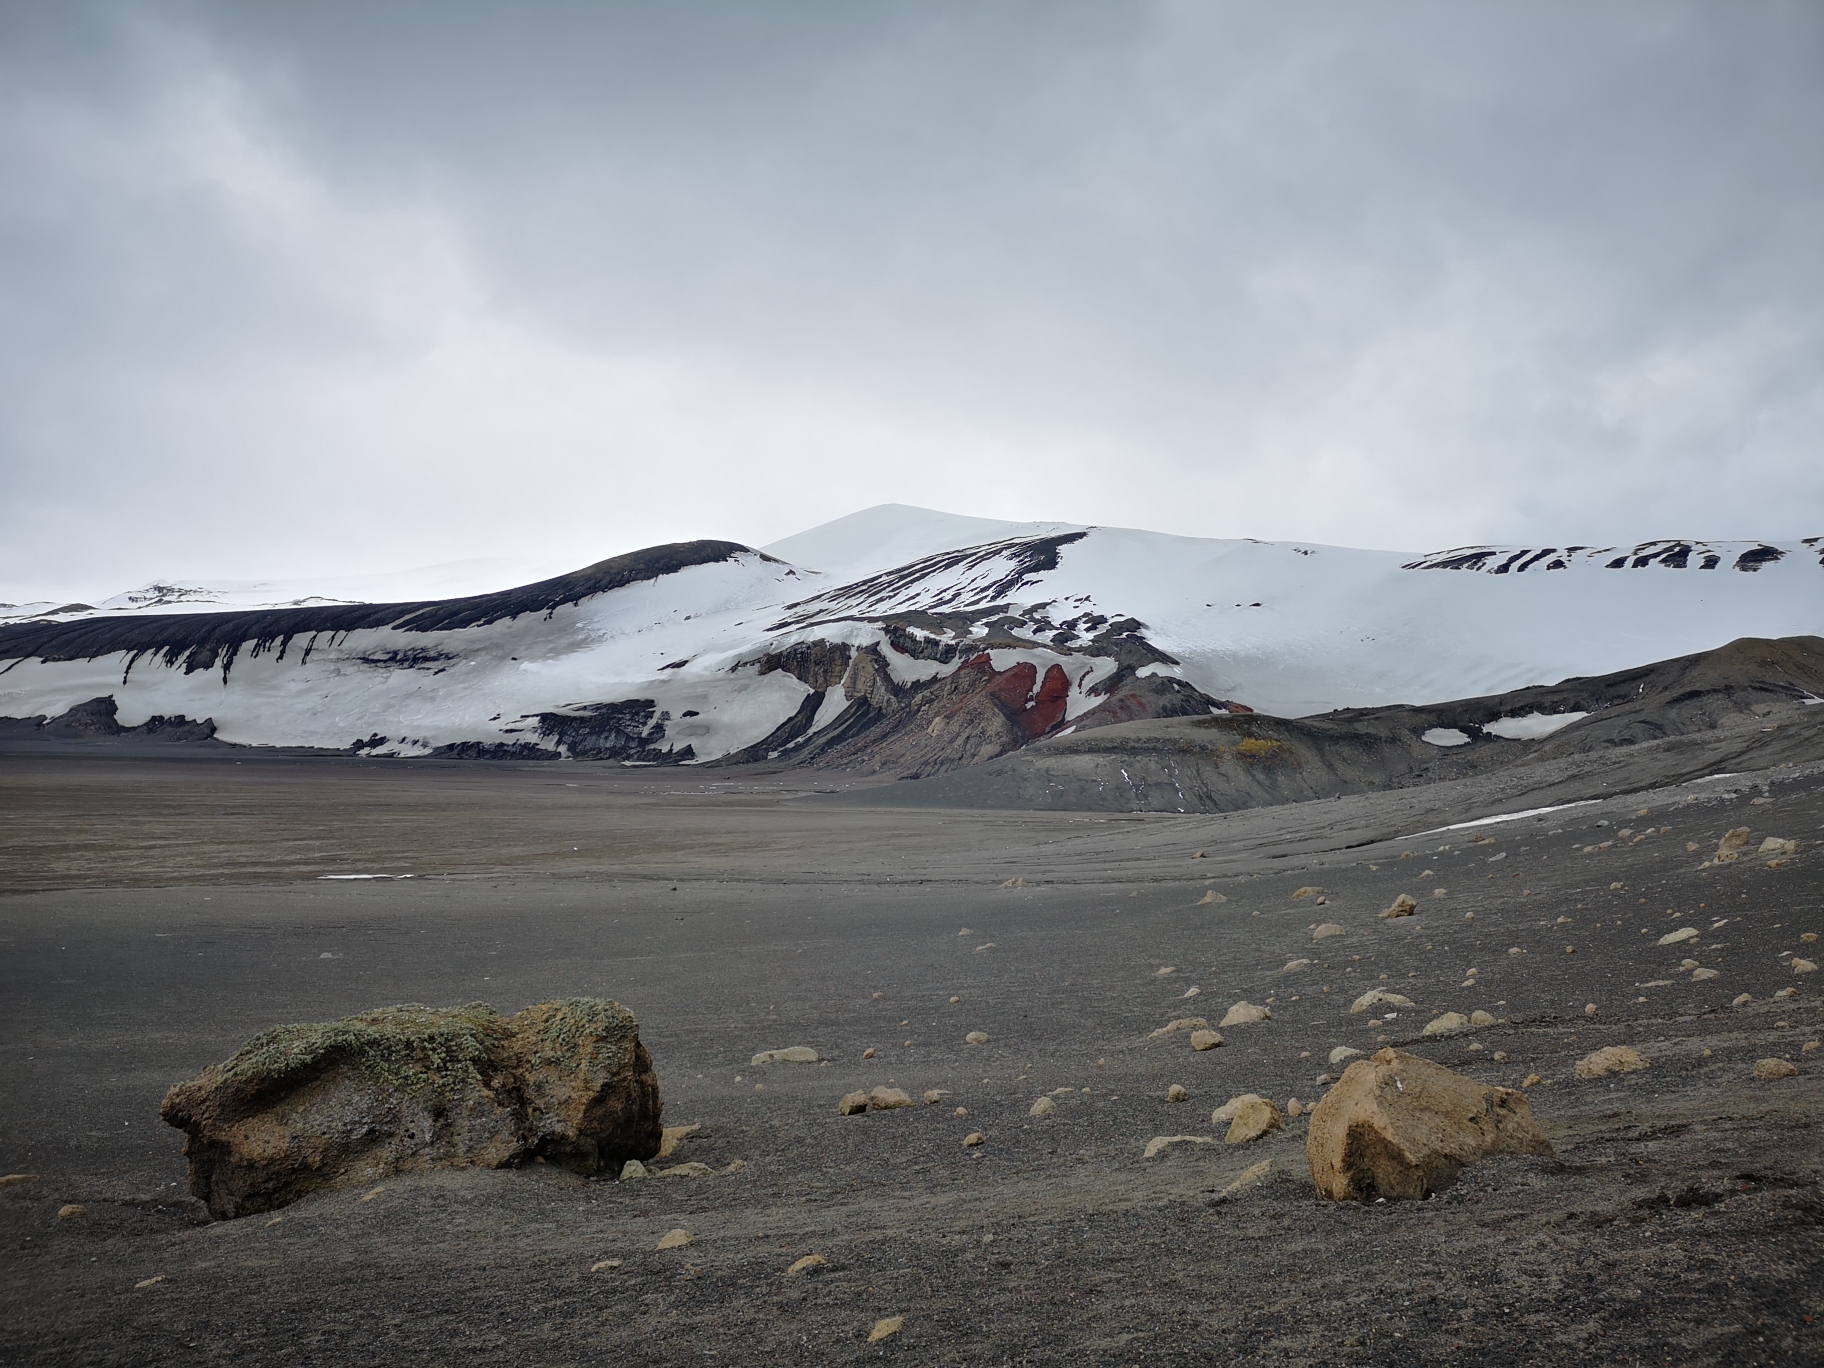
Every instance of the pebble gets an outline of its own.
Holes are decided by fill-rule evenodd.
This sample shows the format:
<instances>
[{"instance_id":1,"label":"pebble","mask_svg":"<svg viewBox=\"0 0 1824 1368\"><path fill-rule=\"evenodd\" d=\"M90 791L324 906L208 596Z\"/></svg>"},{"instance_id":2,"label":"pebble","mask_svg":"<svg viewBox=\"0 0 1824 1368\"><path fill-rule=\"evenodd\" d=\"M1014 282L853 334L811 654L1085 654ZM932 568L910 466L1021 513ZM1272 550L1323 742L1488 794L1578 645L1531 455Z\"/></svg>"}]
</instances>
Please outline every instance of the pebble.
<instances>
[{"instance_id":1,"label":"pebble","mask_svg":"<svg viewBox=\"0 0 1824 1368\"><path fill-rule=\"evenodd\" d=\"M1189 1093L1182 1085L1174 1083L1168 1087L1166 1099L1168 1103L1181 1103L1189 1099Z\"/></svg>"},{"instance_id":2,"label":"pebble","mask_svg":"<svg viewBox=\"0 0 1824 1368\"><path fill-rule=\"evenodd\" d=\"M591 1266L590 1272L594 1273L617 1269L623 1266L624 1262L621 1258L612 1258L599 1261Z\"/></svg>"},{"instance_id":3,"label":"pebble","mask_svg":"<svg viewBox=\"0 0 1824 1368\"><path fill-rule=\"evenodd\" d=\"M1351 1014L1358 1014L1366 1011L1375 1006L1385 1005L1400 1008L1411 1008L1416 1005L1412 1000L1400 994L1377 988L1369 990L1356 999L1350 1009Z\"/></svg>"},{"instance_id":4,"label":"pebble","mask_svg":"<svg viewBox=\"0 0 1824 1368\"><path fill-rule=\"evenodd\" d=\"M1711 968L1698 968L1691 973L1691 982L1704 981L1718 977L1721 971Z\"/></svg>"},{"instance_id":5,"label":"pebble","mask_svg":"<svg viewBox=\"0 0 1824 1368\"><path fill-rule=\"evenodd\" d=\"M970 1045L984 1045L990 1042L987 1034L978 1030L969 1032L965 1037L965 1042Z\"/></svg>"},{"instance_id":6,"label":"pebble","mask_svg":"<svg viewBox=\"0 0 1824 1368\"><path fill-rule=\"evenodd\" d=\"M1812 961L1795 957L1791 962L1792 969L1796 973L1810 973L1817 972L1819 966Z\"/></svg>"},{"instance_id":7,"label":"pebble","mask_svg":"<svg viewBox=\"0 0 1824 1368\"><path fill-rule=\"evenodd\" d=\"M165 1281L165 1275L155 1275L139 1281L134 1284L134 1290L140 1290L154 1286Z\"/></svg>"},{"instance_id":8,"label":"pebble","mask_svg":"<svg viewBox=\"0 0 1824 1368\"><path fill-rule=\"evenodd\" d=\"M1661 936L1657 942L1658 946L1666 946L1676 944L1698 938L1699 933L1696 928L1687 926Z\"/></svg>"},{"instance_id":9,"label":"pebble","mask_svg":"<svg viewBox=\"0 0 1824 1368\"><path fill-rule=\"evenodd\" d=\"M868 1344L877 1343L897 1333L904 1327L904 1316L894 1316L878 1320L874 1325L868 1337ZM1024 886L1024 881L1017 881L1016 886Z\"/></svg>"},{"instance_id":10,"label":"pebble","mask_svg":"<svg viewBox=\"0 0 1824 1368\"><path fill-rule=\"evenodd\" d=\"M864 1050L861 1057L864 1059L868 1059L876 1057L876 1051L872 1046Z\"/></svg>"},{"instance_id":11,"label":"pebble","mask_svg":"<svg viewBox=\"0 0 1824 1368\"><path fill-rule=\"evenodd\" d=\"M976 1147L982 1145L985 1141L986 1137L984 1133L976 1131L965 1136L961 1143L965 1147Z\"/></svg>"},{"instance_id":12,"label":"pebble","mask_svg":"<svg viewBox=\"0 0 1824 1368\"><path fill-rule=\"evenodd\" d=\"M1482 1009L1477 1009L1469 1015L1469 1024L1474 1027L1482 1027L1497 1024L1497 1020L1493 1015ZM1586 1012L1590 1011L1586 1007Z\"/></svg>"},{"instance_id":13,"label":"pebble","mask_svg":"<svg viewBox=\"0 0 1824 1368\"><path fill-rule=\"evenodd\" d=\"M794 1046L781 1049L763 1051L754 1055L749 1063L756 1066L772 1063L816 1063L819 1058L815 1049L805 1046Z\"/></svg>"},{"instance_id":14,"label":"pebble","mask_svg":"<svg viewBox=\"0 0 1824 1368\"><path fill-rule=\"evenodd\" d=\"M827 1260L821 1254L811 1253L796 1260L786 1269L786 1276L796 1276L827 1264Z\"/></svg>"},{"instance_id":15,"label":"pebble","mask_svg":"<svg viewBox=\"0 0 1824 1368\"><path fill-rule=\"evenodd\" d=\"M923 1101L928 1105L933 1105L939 1103L946 1094L942 1091L933 1089L931 1090L926 1090L923 1096Z\"/></svg>"},{"instance_id":16,"label":"pebble","mask_svg":"<svg viewBox=\"0 0 1824 1368\"><path fill-rule=\"evenodd\" d=\"M88 1214L86 1206L78 1204L64 1204L57 1212L57 1219L67 1219Z\"/></svg>"},{"instance_id":17,"label":"pebble","mask_svg":"<svg viewBox=\"0 0 1824 1368\"><path fill-rule=\"evenodd\" d=\"M1055 1113L1057 1109L1055 1102L1050 1097L1041 1097L1033 1103L1029 1110L1029 1115L1035 1118L1047 1117Z\"/></svg>"},{"instance_id":18,"label":"pebble","mask_svg":"<svg viewBox=\"0 0 1824 1368\"><path fill-rule=\"evenodd\" d=\"M1520 1086L1523 1088L1528 1088L1543 1084L1546 1080L1536 1073L1529 1073L1523 1080Z\"/></svg>"},{"instance_id":19,"label":"pebble","mask_svg":"<svg viewBox=\"0 0 1824 1368\"><path fill-rule=\"evenodd\" d=\"M1307 958L1300 958L1289 961L1281 971L1287 973L1294 972L1307 966L1313 962Z\"/></svg>"}]
</instances>

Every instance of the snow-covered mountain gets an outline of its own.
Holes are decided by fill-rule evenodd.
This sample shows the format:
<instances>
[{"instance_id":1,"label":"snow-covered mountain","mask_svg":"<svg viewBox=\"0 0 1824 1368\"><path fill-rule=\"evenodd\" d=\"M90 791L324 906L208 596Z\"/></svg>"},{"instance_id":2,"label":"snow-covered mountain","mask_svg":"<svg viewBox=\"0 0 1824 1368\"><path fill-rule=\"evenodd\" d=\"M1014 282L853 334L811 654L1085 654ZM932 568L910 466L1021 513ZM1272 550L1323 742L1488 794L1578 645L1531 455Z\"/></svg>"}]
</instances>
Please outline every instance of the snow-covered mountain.
<instances>
[{"instance_id":1,"label":"snow-covered mountain","mask_svg":"<svg viewBox=\"0 0 1824 1368\"><path fill-rule=\"evenodd\" d=\"M1469 547L1424 556L1283 542L1186 538L1125 529L995 522L891 505L863 511L757 550L722 541L653 548L520 588L455 598L351 604L347 588L170 586L0 626L0 716L55 716L93 698L112 697L123 727L157 716L208 719L228 742L359 748L367 754L557 754L650 763L781 757L930 774L1004 753L1035 738L1104 723L1242 706L1290 717L1341 707L1468 697L1611 671L1717 646L1738 637L1824 633L1824 542L1657 542L1627 547Z\"/></svg>"}]
</instances>

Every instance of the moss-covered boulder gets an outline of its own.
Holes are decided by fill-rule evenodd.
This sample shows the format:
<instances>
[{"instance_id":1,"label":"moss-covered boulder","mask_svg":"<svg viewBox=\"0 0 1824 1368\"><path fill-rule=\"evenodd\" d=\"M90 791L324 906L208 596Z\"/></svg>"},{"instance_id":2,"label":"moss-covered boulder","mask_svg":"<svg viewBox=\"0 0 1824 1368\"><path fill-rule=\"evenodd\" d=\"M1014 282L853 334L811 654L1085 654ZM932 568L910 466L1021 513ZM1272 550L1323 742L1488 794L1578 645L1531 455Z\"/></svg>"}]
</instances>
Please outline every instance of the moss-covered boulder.
<instances>
[{"instance_id":1,"label":"moss-covered boulder","mask_svg":"<svg viewBox=\"0 0 1824 1368\"><path fill-rule=\"evenodd\" d=\"M450 1009L405 1005L364 1012L336 1022L274 1027L253 1038L231 1058L169 1091L160 1110L163 1120L186 1131L190 1189L219 1218L237 1217L286 1205L316 1189L366 1183L403 1171L470 1167L503 1168L542 1158L580 1173L617 1172L626 1160L653 1158L662 1142L661 1099L653 1067L632 1014L616 1002L572 998L534 1006L508 1018L481 1003Z\"/></svg>"}]
</instances>

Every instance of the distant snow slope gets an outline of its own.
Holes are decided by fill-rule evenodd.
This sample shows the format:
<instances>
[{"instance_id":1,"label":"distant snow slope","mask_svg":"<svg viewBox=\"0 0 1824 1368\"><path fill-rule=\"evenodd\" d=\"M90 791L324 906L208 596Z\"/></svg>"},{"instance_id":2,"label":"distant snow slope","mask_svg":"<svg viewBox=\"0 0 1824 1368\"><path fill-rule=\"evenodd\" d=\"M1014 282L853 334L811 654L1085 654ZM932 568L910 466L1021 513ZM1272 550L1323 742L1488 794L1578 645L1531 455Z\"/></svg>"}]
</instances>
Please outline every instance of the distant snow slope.
<instances>
[{"instance_id":1,"label":"distant snow slope","mask_svg":"<svg viewBox=\"0 0 1824 1368\"><path fill-rule=\"evenodd\" d=\"M504 595L347 607L349 585L237 586L125 597L91 610L0 626L0 716L57 715L91 698L113 696L128 727L155 715L212 718L225 741L348 747L379 754L564 754L645 763L770 756L848 764L887 754L908 773L967 764L1070 726L1206 710L1226 699L1290 717L1341 707L1473 697L1685 655L1738 639L1824 632L1824 555L1818 538L1783 543L1655 542L1636 547L1464 548L1427 556L1292 543L1176 537L1127 529L1002 523L888 504L753 550L724 542L654 548ZM486 575L442 567L449 583Z\"/></svg>"}]
</instances>

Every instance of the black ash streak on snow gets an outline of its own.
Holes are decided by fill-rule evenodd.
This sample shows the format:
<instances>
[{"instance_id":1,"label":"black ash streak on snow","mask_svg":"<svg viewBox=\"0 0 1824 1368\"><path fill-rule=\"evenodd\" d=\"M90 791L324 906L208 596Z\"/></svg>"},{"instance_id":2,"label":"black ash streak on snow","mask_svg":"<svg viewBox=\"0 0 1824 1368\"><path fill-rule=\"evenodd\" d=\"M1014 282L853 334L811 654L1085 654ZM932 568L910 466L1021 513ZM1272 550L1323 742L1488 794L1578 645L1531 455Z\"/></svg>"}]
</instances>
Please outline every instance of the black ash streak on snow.
<instances>
[{"instance_id":1,"label":"black ash streak on snow","mask_svg":"<svg viewBox=\"0 0 1824 1368\"><path fill-rule=\"evenodd\" d=\"M1573 545L1563 547L1523 548L1481 545L1455 548L1431 554L1401 566L1409 570L1441 569L1478 571L1498 575L1525 572L1532 569L1563 570L1580 561L1614 570L1660 568L1715 570L1728 561L1736 571L1758 572L1762 566L1783 560L1788 551L1765 543L1719 543L1673 539L1643 542L1630 549ZM1824 567L1824 536L1801 539L1801 544L1817 554L1820 565Z\"/></svg>"},{"instance_id":2,"label":"black ash streak on snow","mask_svg":"<svg viewBox=\"0 0 1824 1368\"><path fill-rule=\"evenodd\" d=\"M0 659L9 662L2 674L24 659L59 661L91 660L117 653L129 654L122 683L142 655L160 656L167 667L182 664L186 674L220 666L224 684L243 646L255 657L276 646L281 660L293 639L308 637L300 661L307 661L318 637L328 635L332 642L353 631L389 628L396 631L427 632L478 627L528 614L545 613L636 582L654 579L698 565L727 561L743 554L772 558L733 541L701 540L654 547L601 561L580 571L509 590L450 600L384 604L338 605L252 611L122 618L106 617L66 623L27 623L0 627Z\"/></svg>"}]
</instances>

